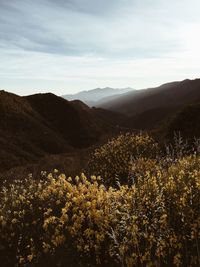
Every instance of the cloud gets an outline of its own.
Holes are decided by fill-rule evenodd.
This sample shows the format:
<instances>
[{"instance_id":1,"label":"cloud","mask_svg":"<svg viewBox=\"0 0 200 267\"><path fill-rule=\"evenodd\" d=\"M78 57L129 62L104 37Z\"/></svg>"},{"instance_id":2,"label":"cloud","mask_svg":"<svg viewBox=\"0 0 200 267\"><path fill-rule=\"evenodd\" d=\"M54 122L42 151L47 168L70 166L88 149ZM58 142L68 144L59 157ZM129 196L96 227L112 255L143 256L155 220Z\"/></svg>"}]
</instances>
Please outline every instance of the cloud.
<instances>
[{"instance_id":1,"label":"cloud","mask_svg":"<svg viewBox=\"0 0 200 267\"><path fill-rule=\"evenodd\" d=\"M139 57L149 55L154 55L166 52L176 47L175 33L172 28L170 34L168 34L169 26L164 24L158 15L156 20L154 14L155 10L151 7L147 5L147 7L138 5L136 1L124 1L120 0L110 1L93 1L89 0L59 1L17 1L15 0L5 6L1 9L3 13L2 19L4 23L1 23L1 39L5 41L7 45L17 46L25 50L41 51L51 53L59 53L67 55L99 55L109 57L127 57ZM108 15L105 16L105 10Z\"/></svg>"},{"instance_id":2,"label":"cloud","mask_svg":"<svg viewBox=\"0 0 200 267\"><path fill-rule=\"evenodd\" d=\"M198 0L187 1L171 0L167 1L153 0L71 0L40 0L30 1L12 0L8 1L0 0L0 54L1 58L0 77L0 87L16 90L21 87L22 94L28 92L35 87L43 86L59 94L61 89L57 87L75 90L88 89L87 86L102 86L107 85L119 87L120 85L141 87L169 80L192 77L198 75L199 69L197 62L200 58L199 53L200 38L199 40L200 19L198 12L200 5Z\"/></svg>"}]
</instances>

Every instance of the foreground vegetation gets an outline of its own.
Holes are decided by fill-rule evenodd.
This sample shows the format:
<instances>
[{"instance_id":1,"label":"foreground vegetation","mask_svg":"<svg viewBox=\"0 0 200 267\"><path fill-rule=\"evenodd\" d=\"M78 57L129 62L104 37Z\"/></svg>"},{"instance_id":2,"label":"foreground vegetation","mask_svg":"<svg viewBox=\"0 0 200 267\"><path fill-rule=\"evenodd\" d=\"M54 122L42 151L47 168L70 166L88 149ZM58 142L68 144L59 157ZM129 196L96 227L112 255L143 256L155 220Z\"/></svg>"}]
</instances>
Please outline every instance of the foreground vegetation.
<instances>
[{"instance_id":1,"label":"foreground vegetation","mask_svg":"<svg viewBox=\"0 0 200 267\"><path fill-rule=\"evenodd\" d=\"M9 184L5 182L1 189L0 198L0 259L3 266L121 266L125 267L140 266L200 266L200 157L196 151L188 153L181 142L177 142L173 149L168 148L164 154L157 143L147 135L134 135L128 134L119 136L95 151L86 171L87 175L82 174L73 178L67 177L56 170L49 174L42 172L43 179L39 180L32 179L31 175L24 180L16 180ZM94 174L98 176L90 176Z\"/></svg>"}]
</instances>

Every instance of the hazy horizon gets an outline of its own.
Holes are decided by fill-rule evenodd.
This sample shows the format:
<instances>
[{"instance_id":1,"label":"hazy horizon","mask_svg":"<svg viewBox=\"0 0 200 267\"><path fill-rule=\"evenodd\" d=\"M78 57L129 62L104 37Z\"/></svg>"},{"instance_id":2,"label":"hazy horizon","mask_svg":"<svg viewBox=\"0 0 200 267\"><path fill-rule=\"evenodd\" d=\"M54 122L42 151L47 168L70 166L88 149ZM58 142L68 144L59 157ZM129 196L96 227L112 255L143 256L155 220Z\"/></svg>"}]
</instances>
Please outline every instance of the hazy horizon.
<instances>
[{"instance_id":1,"label":"hazy horizon","mask_svg":"<svg viewBox=\"0 0 200 267\"><path fill-rule=\"evenodd\" d=\"M51 92L58 95L71 94L100 87L124 88L128 87L139 89L158 86L164 83L181 80L198 78L200 71L200 55L199 51L200 41L199 31L200 27L200 19L199 14L200 4L198 0L169 1L149 0L112 0L108 1L88 0L60 0L56 1L50 0L21 1L17 0L0 0L0 55L1 59L0 74L0 88L21 95L27 95L37 93Z\"/></svg>"}]
</instances>

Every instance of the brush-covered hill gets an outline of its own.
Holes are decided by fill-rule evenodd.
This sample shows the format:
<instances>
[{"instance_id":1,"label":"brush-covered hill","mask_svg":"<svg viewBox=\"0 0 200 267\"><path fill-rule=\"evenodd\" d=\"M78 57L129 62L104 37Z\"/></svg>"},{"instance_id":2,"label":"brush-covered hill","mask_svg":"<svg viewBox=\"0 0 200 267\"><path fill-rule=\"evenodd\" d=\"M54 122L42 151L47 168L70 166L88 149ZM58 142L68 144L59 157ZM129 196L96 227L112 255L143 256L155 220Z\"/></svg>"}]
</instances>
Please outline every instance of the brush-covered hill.
<instances>
[{"instance_id":1,"label":"brush-covered hill","mask_svg":"<svg viewBox=\"0 0 200 267\"><path fill-rule=\"evenodd\" d=\"M0 170L9 168L18 165L22 165L28 162L33 161L47 153L54 153L63 152L70 149L68 145L63 138L50 128L48 124L43 117L34 110L26 99L13 94L2 91L0 93L0 148L1 146L0 155Z\"/></svg>"},{"instance_id":2,"label":"brush-covered hill","mask_svg":"<svg viewBox=\"0 0 200 267\"><path fill-rule=\"evenodd\" d=\"M189 140L195 138L193 137L200 138L200 103L197 104L189 105L185 107L181 110L171 119L166 128L165 132L168 138L173 138L174 133L181 133L182 137Z\"/></svg>"},{"instance_id":3,"label":"brush-covered hill","mask_svg":"<svg viewBox=\"0 0 200 267\"><path fill-rule=\"evenodd\" d=\"M131 127L139 129L149 129L157 127L163 120L172 115L185 106L185 105L200 102L200 78L195 80L186 80L179 82L174 82L170 83L154 88L139 90L133 93L132 92L124 94L116 98L112 101L99 105L103 108L114 111L121 112L129 116L124 125Z\"/></svg>"},{"instance_id":4,"label":"brush-covered hill","mask_svg":"<svg viewBox=\"0 0 200 267\"><path fill-rule=\"evenodd\" d=\"M74 101L70 102L62 98L52 94L40 94L22 97L0 90L0 170L6 170L12 167L18 166L37 161L40 158L49 154L56 154L74 151L76 149L88 147L94 144L106 133L115 129L115 125L121 117L117 113L104 111L100 109L91 109L83 103L79 101ZM112 121L112 116L116 119ZM102 113L104 114L102 118Z\"/></svg>"},{"instance_id":5,"label":"brush-covered hill","mask_svg":"<svg viewBox=\"0 0 200 267\"><path fill-rule=\"evenodd\" d=\"M200 98L200 79L196 79L194 80L186 80L179 82L174 82L162 85L158 87L141 90L136 91L124 94L120 96L113 101L110 101L100 106L103 108L109 109L111 110L125 113L129 115L133 115L141 113L147 110L151 110L162 107L180 107L181 105L193 102L198 102Z\"/></svg>"}]
</instances>

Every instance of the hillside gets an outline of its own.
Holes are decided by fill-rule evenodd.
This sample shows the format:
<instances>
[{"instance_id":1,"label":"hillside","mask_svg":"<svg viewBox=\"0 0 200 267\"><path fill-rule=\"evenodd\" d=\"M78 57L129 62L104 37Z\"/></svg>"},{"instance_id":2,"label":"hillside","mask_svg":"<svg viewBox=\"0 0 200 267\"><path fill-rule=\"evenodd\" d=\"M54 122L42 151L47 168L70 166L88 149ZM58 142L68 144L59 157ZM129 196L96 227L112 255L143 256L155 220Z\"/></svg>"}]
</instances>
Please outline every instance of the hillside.
<instances>
[{"instance_id":1,"label":"hillside","mask_svg":"<svg viewBox=\"0 0 200 267\"><path fill-rule=\"evenodd\" d=\"M165 130L166 134L168 138L173 138L174 132L178 133L180 132L182 136L186 139L193 139L194 137L199 138L200 136L200 119L199 121L200 115L200 103L197 104L189 105L185 107L174 116L169 122Z\"/></svg>"},{"instance_id":2,"label":"hillside","mask_svg":"<svg viewBox=\"0 0 200 267\"><path fill-rule=\"evenodd\" d=\"M107 136L112 135L122 130L127 131L135 129L152 131L153 130L161 136L169 137L173 135L174 131L181 131L185 137L198 136L200 131L198 118L199 112L199 105L195 104L200 102L200 79L192 80L188 80L166 84L156 88L137 91L130 93L123 94L120 98L115 96L116 100L101 106L111 110L107 110L102 108L90 108L86 104L79 100L69 101L50 93L33 95L25 97L21 97L4 91L0 91L0 171L5 171L18 166L36 163L44 157L51 155L66 153L73 153L78 149L88 148L104 140ZM117 113L116 111L125 113L123 114ZM192 106L186 107L192 103Z\"/></svg>"},{"instance_id":3,"label":"hillside","mask_svg":"<svg viewBox=\"0 0 200 267\"><path fill-rule=\"evenodd\" d=\"M128 128L138 129L143 130L149 130L154 129L161 126L160 125L160 124L165 122L165 121L176 113L176 109L171 107L170 108L166 107L161 107L159 108L152 109L148 110L144 110L146 111L140 113L133 116L128 117L124 120L123 125Z\"/></svg>"},{"instance_id":4,"label":"hillside","mask_svg":"<svg viewBox=\"0 0 200 267\"><path fill-rule=\"evenodd\" d=\"M18 165L24 164L28 162L33 161L47 153L56 153L65 151L70 150L69 146L62 137L57 134L57 133L50 129L48 125L42 117L34 110L33 110L28 101L21 97L2 91L0 93L0 130L1 134L0 143L1 148L0 155L0 170L9 168Z\"/></svg>"},{"instance_id":5,"label":"hillside","mask_svg":"<svg viewBox=\"0 0 200 267\"><path fill-rule=\"evenodd\" d=\"M78 93L69 95L64 95L63 98L69 100L69 101L74 100L80 100L90 106L96 106L108 101L115 99L117 96L127 92L134 91L134 89L130 88L116 89L108 87L104 88L98 88L86 91L82 91Z\"/></svg>"},{"instance_id":6,"label":"hillside","mask_svg":"<svg viewBox=\"0 0 200 267\"><path fill-rule=\"evenodd\" d=\"M115 117L116 121L119 115L115 113L106 111L102 119L102 111L98 109L92 110L80 101L70 102L63 99L52 94L39 94L26 97L21 97L4 91L0 91L0 145L1 149L0 154L0 171L7 170L13 167L35 162L40 158L50 154L56 154L73 151L80 148L88 147L99 141L102 136L115 128L110 118Z\"/></svg>"},{"instance_id":7,"label":"hillside","mask_svg":"<svg viewBox=\"0 0 200 267\"><path fill-rule=\"evenodd\" d=\"M109 110L121 112L129 116L125 123L126 127L131 127L139 129L150 129L158 126L160 122L164 120L186 105L193 103L198 103L200 100L200 78L195 80L186 80L179 82L174 82L170 83L154 88L139 90L133 93L132 92L124 94L113 100L99 106Z\"/></svg>"},{"instance_id":8,"label":"hillside","mask_svg":"<svg viewBox=\"0 0 200 267\"><path fill-rule=\"evenodd\" d=\"M155 88L151 88L137 91L133 93L132 92L124 94L120 96L116 99L114 101L110 101L100 106L103 108L125 113L129 115L133 115L141 113L145 111L162 107L179 107L184 104L198 101L200 98L200 79L195 80L185 80L180 82L176 82L165 84Z\"/></svg>"}]
</instances>

